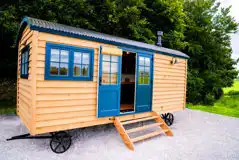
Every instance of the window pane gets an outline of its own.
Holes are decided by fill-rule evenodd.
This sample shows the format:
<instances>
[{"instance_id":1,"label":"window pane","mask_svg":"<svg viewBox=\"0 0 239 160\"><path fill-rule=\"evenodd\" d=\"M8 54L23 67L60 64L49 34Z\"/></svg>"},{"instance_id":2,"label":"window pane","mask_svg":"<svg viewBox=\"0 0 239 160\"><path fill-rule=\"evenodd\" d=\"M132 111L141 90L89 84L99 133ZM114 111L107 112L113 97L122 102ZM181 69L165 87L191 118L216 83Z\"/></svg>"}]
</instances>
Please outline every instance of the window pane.
<instances>
[{"instance_id":1,"label":"window pane","mask_svg":"<svg viewBox=\"0 0 239 160\"><path fill-rule=\"evenodd\" d=\"M21 64L21 74L25 74L24 65L25 64Z\"/></svg>"},{"instance_id":2,"label":"window pane","mask_svg":"<svg viewBox=\"0 0 239 160\"><path fill-rule=\"evenodd\" d=\"M103 57L103 61L110 61L110 55L102 55Z\"/></svg>"},{"instance_id":3,"label":"window pane","mask_svg":"<svg viewBox=\"0 0 239 160\"><path fill-rule=\"evenodd\" d=\"M102 84L109 84L110 82L110 74L102 74Z\"/></svg>"},{"instance_id":4,"label":"window pane","mask_svg":"<svg viewBox=\"0 0 239 160\"><path fill-rule=\"evenodd\" d=\"M139 70L138 74L140 74L137 76L143 76L144 72L144 67L143 66L139 66Z\"/></svg>"},{"instance_id":5,"label":"window pane","mask_svg":"<svg viewBox=\"0 0 239 160\"><path fill-rule=\"evenodd\" d=\"M118 56L111 56L111 61L114 62L118 62Z\"/></svg>"},{"instance_id":6,"label":"window pane","mask_svg":"<svg viewBox=\"0 0 239 160\"><path fill-rule=\"evenodd\" d=\"M145 58L145 66L150 66L150 58Z\"/></svg>"},{"instance_id":7,"label":"window pane","mask_svg":"<svg viewBox=\"0 0 239 160\"><path fill-rule=\"evenodd\" d=\"M145 74L144 72L145 76L150 76L150 67L145 67Z\"/></svg>"},{"instance_id":8,"label":"window pane","mask_svg":"<svg viewBox=\"0 0 239 160\"><path fill-rule=\"evenodd\" d=\"M103 73L110 73L110 62L102 62Z\"/></svg>"},{"instance_id":9,"label":"window pane","mask_svg":"<svg viewBox=\"0 0 239 160\"><path fill-rule=\"evenodd\" d=\"M138 84L143 84L143 76L139 76L138 79Z\"/></svg>"},{"instance_id":10,"label":"window pane","mask_svg":"<svg viewBox=\"0 0 239 160\"><path fill-rule=\"evenodd\" d=\"M150 80L150 77L148 76L144 76L144 84L149 84Z\"/></svg>"},{"instance_id":11,"label":"window pane","mask_svg":"<svg viewBox=\"0 0 239 160\"><path fill-rule=\"evenodd\" d=\"M69 55L68 57L69 53L69 52L65 50L61 50L61 62L68 62L69 61L68 59Z\"/></svg>"},{"instance_id":12,"label":"window pane","mask_svg":"<svg viewBox=\"0 0 239 160\"><path fill-rule=\"evenodd\" d=\"M51 61L54 61L59 62L59 50L57 49L51 49Z\"/></svg>"},{"instance_id":13,"label":"window pane","mask_svg":"<svg viewBox=\"0 0 239 160\"><path fill-rule=\"evenodd\" d=\"M82 64L89 64L89 54L85 53L83 53L83 59Z\"/></svg>"},{"instance_id":14,"label":"window pane","mask_svg":"<svg viewBox=\"0 0 239 160\"><path fill-rule=\"evenodd\" d=\"M68 75L68 64L64 63L60 63L60 75Z\"/></svg>"},{"instance_id":15,"label":"window pane","mask_svg":"<svg viewBox=\"0 0 239 160\"><path fill-rule=\"evenodd\" d=\"M144 57L139 57L139 65L144 65Z\"/></svg>"},{"instance_id":16,"label":"window pane","mask_svg":"<svg viewBox=\"0 0 239 160\"><path fill-rule=\"evenodd\" d=\"M111 73L118 73L118 63L111 63Z\"/></svg>"},{"instance_id":17,"label":"window pane","mask_svg":"<svg viewBox=\"0 0 239 160\"><path fill-rule=\"evenodd\" d=\"M144 67L143 66L139 66L138 79L138 84L143 84L144 82L143 83L144 71Z\"/></svg>"},{"instance_id":18,"label":"window pane","mask_svg":"<svg viewBox=\"0 0 239 160\"><path fill-rule=\"evenodd\" d=\"M74 65L74 76L80 76L80 67L81 69L80 65Z\"/></svg>"},{"instance_id":19,"label":"window pane","mask_svg":"<svg viewBox=\"0 0 239 160\"><path fill-rule=\"evenodd\" d=\"M83 55L79 52L74 52L74 63L82 64L81 63L81 55Z\"/></svg>"},{"instance_id":20,"label":"window pane","mask_svg":"<svg viewBox=\"0 0 239 160\"><path fill-rule=\"evenodd\" d=\"M28 52L24 52L25 58L24 62L28 62Z\"/></svg>"},{"instance_id":21,"label":"window pane","mask_svg":"<svg viewBox=\"0 0 239 160\"><path fill-rule=\"evenodd\" d=\"M89 76L88 72L89 70L89 66L87 65L82 65L82 76Z\"/></svg>"},{"instance_id":22,"label":"window pane","mask_svg":"<svg viewBox=\"0 0 239 160\"><path fill-rule=\"evenodd\" d=\"M28 63L25 63L24 66L24 70L25 68L24 74L28 74Z\"/></svg>"},{"instance_id":23,"label":"window pane","mask_svg":"<svg viewBox=\"0 0 239 160\"><path fill-rule=\"evenodd\" d=\"M117 84L117 79L118 75L116 74L111 74L111 84Z\"/></svg>"},{"instance_id":24,"label":"window pane","mask_svg":"<svg viewBox=\"0 0 239 160\"><path fill-rule=\"evenodd\" d=\"M22 53L21 57L22 55L21 59L21 62L22 64L25 63L25 53L26 52Z\"/></svg>"},{"instance_id":25,"label":"window pane","mask_svg":"<svg viewBox=\"0 0 239 160\"><path fill-rule=\"evenodd\" d=\"M59 63L55 63L51 62L50 67L50 74L53 75L58 75L59 67Z\"/></svg>"}]
</instances>

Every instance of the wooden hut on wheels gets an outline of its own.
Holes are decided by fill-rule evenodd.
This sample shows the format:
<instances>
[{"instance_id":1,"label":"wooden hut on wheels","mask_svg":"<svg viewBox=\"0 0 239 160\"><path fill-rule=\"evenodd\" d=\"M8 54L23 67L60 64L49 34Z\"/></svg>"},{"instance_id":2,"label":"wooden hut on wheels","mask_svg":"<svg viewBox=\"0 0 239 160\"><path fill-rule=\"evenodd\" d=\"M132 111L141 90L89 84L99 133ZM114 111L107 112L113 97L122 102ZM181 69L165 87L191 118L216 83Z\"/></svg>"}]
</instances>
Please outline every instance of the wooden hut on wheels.
<instances>
[{"instance_id":1,"label":"wooden hut on wheels","mask_svg":"<svg viewBox=\"0 0 239 160\"><path fill-rule=\"evenodd\" d=\"M50 146L54 152L61 153L68 149L71 143L70 137L66 130L110 123L114 123L124 142L129 149L134 150L134 143L163 133L171 137L173 134L167 124L173 118L169 119L170 114L164 114L163 119L159 114L183 110L185 107L186 91L187 63L188 56L182 52L162 47L159 40L158 45L153 45L105 34L46 21L29 17L25 17L21 23L17 37L18 49L17 92L17 113L28 129L30 133L28 134L10 138L12 139L27 138L40 134L47 133L52 133ZM149 120L155 120L155 123L129 129L125 128L126 125ZM151 128L157 129L147 134L132 138L130 134ZM66 142L57 147L54 147L60 144L55 139Z\"/></svg>"}]
</instances>

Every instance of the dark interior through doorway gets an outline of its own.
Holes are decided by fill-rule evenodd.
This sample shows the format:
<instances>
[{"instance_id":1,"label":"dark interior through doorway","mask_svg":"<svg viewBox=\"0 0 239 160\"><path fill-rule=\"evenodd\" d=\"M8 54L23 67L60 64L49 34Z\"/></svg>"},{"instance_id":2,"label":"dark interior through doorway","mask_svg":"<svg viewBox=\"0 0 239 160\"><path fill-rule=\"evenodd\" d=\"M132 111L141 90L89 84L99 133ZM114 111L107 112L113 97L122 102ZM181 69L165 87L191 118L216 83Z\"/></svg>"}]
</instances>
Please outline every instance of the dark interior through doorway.
<instances>
[{"instance_id":1,"label":"dark interior through doorway","mask_svg":"<svg viewBox=\"0 0 239 160\"><path fill-rule=\"evenodd\" d=\"M122 65L121 84L121 91L120 108L120 112L122 113L129 112L133 112L135 109L135 85L136 77L135 73L136 63L136 53L128 52L124 51L123 53L122 60Z\"/></svg>"}]
</instances>

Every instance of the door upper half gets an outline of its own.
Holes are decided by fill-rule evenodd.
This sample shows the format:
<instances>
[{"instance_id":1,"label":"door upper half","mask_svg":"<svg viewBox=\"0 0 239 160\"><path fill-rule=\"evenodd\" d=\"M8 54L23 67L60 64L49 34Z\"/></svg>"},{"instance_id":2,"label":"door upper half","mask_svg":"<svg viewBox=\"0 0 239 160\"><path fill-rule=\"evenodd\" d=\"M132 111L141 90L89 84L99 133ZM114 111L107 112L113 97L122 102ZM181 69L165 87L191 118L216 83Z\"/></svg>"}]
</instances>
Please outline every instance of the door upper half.
<instances>
[{"instance_id":1,"label":"door upper half","mask_svg":"<svg viewBox=\"0 0 239 160\"><path fill-rule=\"evenodd\" d=\"M149 54L139 53L137 55L137 70L136 77L137 75L136 86L136 112L142 112L151 111L152 105L152 93L153 75L153 54Z\"/></svg>"}]
</instances>

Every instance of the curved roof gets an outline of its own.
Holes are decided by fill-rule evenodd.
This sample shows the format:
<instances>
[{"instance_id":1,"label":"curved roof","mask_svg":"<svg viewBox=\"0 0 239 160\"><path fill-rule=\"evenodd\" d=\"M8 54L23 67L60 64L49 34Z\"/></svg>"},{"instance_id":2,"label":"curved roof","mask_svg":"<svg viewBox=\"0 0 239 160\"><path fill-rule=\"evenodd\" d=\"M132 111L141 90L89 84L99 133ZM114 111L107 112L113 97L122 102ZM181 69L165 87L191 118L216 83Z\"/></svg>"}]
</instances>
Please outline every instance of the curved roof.
<instances>
[{"instance_id":1,"label":"curved roof","mask_svg":"<svg viewBox=\"0 0 239 160\"><path fill-rule=\"evenodd\" d=\"M36 30L41 32L45 32L65 36L78 38L90 40L104 43L116 45L120 47L127 47L135 49L144 50L146 51L159 53L177 57L186 58L188 60L189 56L182 52L175 50L162 47L155 45L145 43L131 40L106 34L89 30L69 26L38 19L29 17L25 17L22 21L18 31L17 42L17 44L20 39L22 35L22 33L26 26L29 26L31 30Z\"/></svg>"}]
</instances>

